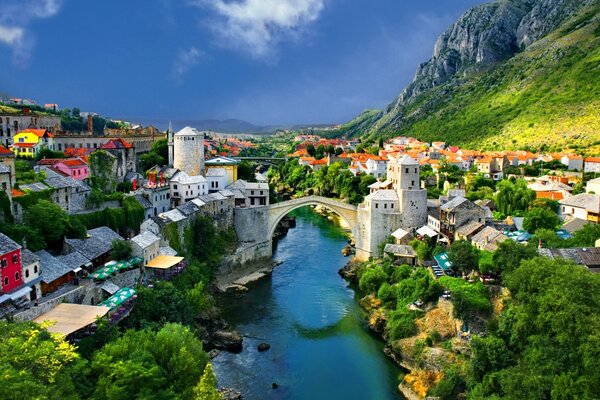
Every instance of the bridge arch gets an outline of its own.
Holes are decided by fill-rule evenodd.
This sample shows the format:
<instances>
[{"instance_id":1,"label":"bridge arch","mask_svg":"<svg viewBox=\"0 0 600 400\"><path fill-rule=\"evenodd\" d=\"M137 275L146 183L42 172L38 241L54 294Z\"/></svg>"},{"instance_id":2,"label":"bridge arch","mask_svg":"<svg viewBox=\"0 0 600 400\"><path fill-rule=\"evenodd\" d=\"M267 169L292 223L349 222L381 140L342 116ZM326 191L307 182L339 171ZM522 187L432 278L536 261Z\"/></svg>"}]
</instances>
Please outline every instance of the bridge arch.
<instances>
[{"instance_id":1,"label":"bridge arch","mask_svg":"<svg viewBox=\"0 0 600 400\"><path fill-rule=\"evenodd\" d=\"M292 200L273 204L269 206L269 218L268 228L269 238L272 238L278 224L282 218L295 209L309 205L319 205L331 210L337 214L347 223L351 230L354 237L356 238L358 233L357 212L357 207L337 200L318 196L308 196Z\"/></svg>"}]
</instances>

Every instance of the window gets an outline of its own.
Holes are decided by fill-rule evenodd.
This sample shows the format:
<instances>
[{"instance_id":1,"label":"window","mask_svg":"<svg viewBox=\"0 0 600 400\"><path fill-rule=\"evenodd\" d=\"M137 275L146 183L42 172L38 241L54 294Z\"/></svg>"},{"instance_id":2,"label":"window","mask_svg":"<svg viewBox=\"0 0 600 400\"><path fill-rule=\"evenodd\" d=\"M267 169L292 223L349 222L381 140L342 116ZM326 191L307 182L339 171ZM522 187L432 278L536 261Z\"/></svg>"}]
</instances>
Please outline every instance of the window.
<instances>
[{"instance_id":1,"label":"window","mask_svg":"<svg viewBox=\"0 0 600 400\"><path fill-rule=\"evenodd\" d=\"M417 167L416 169L415 167L415 173L419 172L418 171Z\"/></svg>"},{"instance_id":2,"label":"window","mask_svg":"<svg viewBox=\"0 0 600 400\"><path fill-rule=\"evenodd\" d=\"M9 279L10 278L6 277L4 279L4 286L7 286L9 283Z\"/></svg>"},{"instance_id":3,"label":"window","mask_svg":"<svg viewBox=\"0 0 600 400\"><path fill-rule=\"evenodd\" d=\"M12 262L15 263L17 263L18 259L18 255L17 254L13 254L12 258Z\"/></svg>"},{"instance_id":4,"label":"window","mask_svg":"<svg viewBox=\"0 0 600 400\"><path fill-rule=\"evenodd\" d=\"M4 257L0 262L0 266L3 268L7 266L7 261Z\"/></svg>"},{"instance_id":5,"label":"window","mask_svg":"<svg viewBox=\"0 0 600 400\"><path fill-rule=\"evenodd\" d=\"M34 265L34 273L38 273L38 266L36 265Z\"/></svg>"},{"instance_id":6,"label":"window","mask_svg":"<svg viewBox=\"0 0 600 400\"><path fill-rule=\"evenodd\" d=\"M405 172L408 173L409 172L409 168L405 168Z\"/></svg>"},{"instance_id":7,"label":"window","mask_svg":"<svg viewBox=\"0 0 600 400\"><path fill-rule=\"evenodd\" d=\"M391 208L393 209L394 208L394 204L391 204Z\"/></svg>"},{"instance_id":8,"label":"window","mask_svg":"<svg viewBox=\"0 0 600 400\"><path fill-rule=\"evenodd\" d=\"M387 203L385 203L384 206L385 209L387 209Z\"/></svg>"},{"instance_id":9,"label":"window","mask_svg":"<svg viewBox=\"0 0 600 400\"><path fill-rule=\"evenodd\" d=\"M26 269L25 272L25 277L28 278L29 278L30 275L29 270L30 269Z\"/></svg>"},{"instance_id":10,"label":"window","mask_svg":"<svg viewBox=\"0 0 600 400\"><path fill-rule=\"evenodd\" d=\"M15 279L17 282L20 278L20 276L19 272L16 272L15 275Z\"/></svg>"},{"instance_id":11,"label":"window","mask_svg":"<svg viewBox=\"0 0 600 400\"><path fill-rule=\"evenodd\" d=\"M413 181L415 180L411 181L411 186L414 186L415 185L415 181Z\"/></svg>"},{"instance_id":12,"label":"window","mask_svg":"<svg viewBox=\"0 0 600 400\"><path fill-rule=\"evenodd\" d=\"M375 203L375 208L378 208L378 203Z\"/></svg>"}]
</instances>

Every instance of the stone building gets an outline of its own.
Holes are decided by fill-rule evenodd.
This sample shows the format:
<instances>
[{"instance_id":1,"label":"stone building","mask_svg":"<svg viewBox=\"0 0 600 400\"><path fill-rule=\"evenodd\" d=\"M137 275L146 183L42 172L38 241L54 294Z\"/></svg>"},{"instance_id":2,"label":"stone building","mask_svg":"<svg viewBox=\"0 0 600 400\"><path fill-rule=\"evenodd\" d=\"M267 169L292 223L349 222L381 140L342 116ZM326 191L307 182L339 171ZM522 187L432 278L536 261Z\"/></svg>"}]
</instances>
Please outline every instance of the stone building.
<instances>
[{"instance_id":1,"label":"stone building","mask_svg":"<svg viewBox=\"0 0 600 400\"><path fill-rule=\"evenodd\" d=\"M137 156L134 146L130 143L120 138L115 139L111 139L100 147L100 149L104 150L114 158L112 169L113 176L117 179L118 182L123 182L128 172L136 171Z\"/></svg>"},{"instance_id":2,"label":"stone building","mask_svg":"<svg viewBox=\"0 0 600 400\"><path fill-rule=\"evenodd\" d=\"M174 155L173 167L185 172L190 176L202 175L204 172L204 133L190 127L185 127L174 135L173 139Z\"/></svg>"},{"instance_id":3,"label":"stone building","mask_svg":"<svg viewBox=\"0 0 600 400\"><path fill-rule=\"evenodd\" d=\"M148 231L143 231L138 235L130 239L132 246L132 254L136 256L142 257L144 260L144 265L159 255L160 243L161 241L159 237L152 233Z\"/></svg>"},{"instance_id":4,"label":"stone building","mask_svg":"<svg viewBox=\"0 0 600 400\"><path fill-rule=\"evenodd\" d=\"M0 142L6 146L12 145L14 136L23 129L44 129L50 132L55 133L61 129L60 117L52 115L45 115L30 113L19 113L17 114L0 114Z\"/></svg>"},{"instance_id":5,"label":"stone building","mask_svg":"<svg viewBox=\"0 0 600 400\"><path fill-rule=\"evenodd\" d=\"M266 183L261 183L247 182L240 179L228 186L227 190L233 192L235 200L235 207L238 208L252 207L269 206L269 185Z\"/></svg>"},{"instance_id":6,"label":"stone building","mask_svg":"<svg viewBox=\"0 0 600 400\"><path fill-rule=\"evenodd\" d=\"M201 175L190 176L185 171L180 171L171 178L169 183L170 187L171 201L174 206L178 206L198 197L209 193L207 179Z\"/></svg>"},{"instance_id":7,"label":"stone building","mask_svg":"<svg viewBox=\"0 0 600 400\"><path fill-rule=\"evenodd\" d=\"M486 216L485 210L469 200L463 197L455 197L440 207L440 232L449 239L454 240L459 228L471 222L473 226L479 224L482 226L485 224ZM463 236L467 236L464 232Z\"/></svg>"},{"instance_id":8,"label":"stone building","mask_svg":"<svg viewBox=\"0 0 600 400\"><path fill-rule=\"evenodd\" d=\"M409 156L404 156L398 159L394 158L388 164L387 180L390 180L398 195L399 210L402 215L400 226L404 229L411 231L423 225L427 222L427 194L426 190L420 188L420 167L417 161Z\"/></svg>"}]
</instances>

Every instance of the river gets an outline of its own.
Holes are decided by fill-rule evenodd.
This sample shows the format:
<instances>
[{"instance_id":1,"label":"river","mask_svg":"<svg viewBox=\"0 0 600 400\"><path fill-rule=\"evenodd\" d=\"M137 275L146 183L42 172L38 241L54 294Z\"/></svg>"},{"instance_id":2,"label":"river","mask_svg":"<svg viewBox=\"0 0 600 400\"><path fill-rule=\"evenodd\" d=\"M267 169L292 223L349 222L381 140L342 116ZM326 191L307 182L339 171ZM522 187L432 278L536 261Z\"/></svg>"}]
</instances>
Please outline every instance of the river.
<instances>
[{"instance_id":1,"label":"river","mask_svg":"<svg viewBox=\"0 0 600 400\"><path fill-rule=\"evenodd\" d=\"M359 297L336 272L348 261L340 253L347 242L344 232L325 218L306 207L294 212L298 223L278 244L273 258L283 263L274 270L272 276L250 285L247 294L225 296L220 302L224 316L244 337L244 350L239 354L222 353L212 361L220 386L235 388L243 393L244 399L304 399L308 400L329 399L359 400L400 399L397 389L401 370L382 353L383 342L369 332L364 321L365 315L358 303ZM271 349L263 353L257 352L257 345L262 342L270 343ZM280 386L276 389L272 389L272 382Z\"/></svg>"}]
</instances>

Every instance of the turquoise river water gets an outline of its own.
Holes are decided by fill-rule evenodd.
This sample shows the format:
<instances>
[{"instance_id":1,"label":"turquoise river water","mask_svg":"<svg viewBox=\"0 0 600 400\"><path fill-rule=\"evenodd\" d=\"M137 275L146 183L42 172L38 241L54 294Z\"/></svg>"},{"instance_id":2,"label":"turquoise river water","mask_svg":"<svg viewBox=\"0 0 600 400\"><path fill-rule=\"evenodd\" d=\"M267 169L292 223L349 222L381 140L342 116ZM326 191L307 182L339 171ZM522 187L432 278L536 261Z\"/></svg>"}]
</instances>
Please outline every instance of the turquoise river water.
<instances>
[{"instance_id":1,"label":"turquoise river water","mask_svg":"<svg viewBox=\"0 0 600 400\"><path fill-rule=\"evenodd\" d=\"M383 342L369 332L365 322L365 314L358 304L359 296L337 272L347 261L340 252L347 242L343 230L307 207L294 211L298 223L278 244L273 258L283 263L274 269L272 276L250 285L247 294L227 296L220 303L225 317L244 337L244 350L239 354L222 353L212 361L221 386L234 388L242 393L245 399L304 399L309 400L328 399L361 400L402 399L397 390L401 370L383 354ZM271 345L270 350L261 353L257 351L257 345L264 341ZM273 383L280 385L276 390L271 387Z\"/></svg>"}]
</instances>

